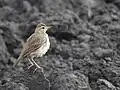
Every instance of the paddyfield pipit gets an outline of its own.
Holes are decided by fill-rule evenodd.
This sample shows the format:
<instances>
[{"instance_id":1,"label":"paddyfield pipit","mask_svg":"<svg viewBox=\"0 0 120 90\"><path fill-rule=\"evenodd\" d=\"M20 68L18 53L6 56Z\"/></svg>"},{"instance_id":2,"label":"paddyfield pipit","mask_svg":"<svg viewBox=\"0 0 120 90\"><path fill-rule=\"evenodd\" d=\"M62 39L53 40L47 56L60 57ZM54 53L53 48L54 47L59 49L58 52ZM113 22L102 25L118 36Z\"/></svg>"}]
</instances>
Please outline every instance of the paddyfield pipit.
<instances>
[{"instance_id":1,"label":"paddyfield pipit","mask_svg":"<svg viewBox=\"0 0 120 90\"><path fill-rule=\"evenodd\" d=\"M44 25L46 24L40 23L42 24L38 24L36 28L34 33L28 38L26 42L23 46L23 48L20 54L20 55L17 60L14 64L14 68L21 60L25 60L23 59L27 58L31 64L28 68L28 69L35 65L36 67L34 71L38 70L36 69L41 69L42 73L43 71L42 67L39 66L34 60L34 58L41 57L47 52L50 46L49 38L47 33L45 32L51 27L49 26Z\"/></svg>"}]
</instances>

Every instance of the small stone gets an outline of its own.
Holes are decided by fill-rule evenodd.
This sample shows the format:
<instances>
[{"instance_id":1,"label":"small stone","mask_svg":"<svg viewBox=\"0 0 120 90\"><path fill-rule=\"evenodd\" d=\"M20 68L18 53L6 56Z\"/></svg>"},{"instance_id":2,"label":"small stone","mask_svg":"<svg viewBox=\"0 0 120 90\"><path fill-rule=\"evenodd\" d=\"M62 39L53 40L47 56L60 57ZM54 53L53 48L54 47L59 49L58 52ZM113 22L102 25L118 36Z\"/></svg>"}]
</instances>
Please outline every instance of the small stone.
<instances>
[{"instance_id":1,"label":"small stone","mask_svg":"<svg viewBox=\"0 0 120 90\"><path fill-rule=\"evenodd\" d=\"M82 35L78 36L79 39L85 41L83 42L88 42L90 39L90 35L84 34L86 35Z\"/></svg>"},{"instance_id":2,"label":"small stone","mask_svg":"<svg viewBox=\"0 0 120 90\"><path fill-rule=\"evenodd\" d=\"M108 81L104 79L98 79L97 82L99 90L117 90L115 86L111 83Z\"/></svg>"},{"instance_id":3,"label":"small stone","mask_svg":"<svg viewBox=\"0 0 120 90\"><path fill-rule=\"evenodd\" d=\"M95 56L100 58L105 57L111 56L113 51L110 49L108 49L96 48L94 51Z\"/></svg>"}]
</instances>

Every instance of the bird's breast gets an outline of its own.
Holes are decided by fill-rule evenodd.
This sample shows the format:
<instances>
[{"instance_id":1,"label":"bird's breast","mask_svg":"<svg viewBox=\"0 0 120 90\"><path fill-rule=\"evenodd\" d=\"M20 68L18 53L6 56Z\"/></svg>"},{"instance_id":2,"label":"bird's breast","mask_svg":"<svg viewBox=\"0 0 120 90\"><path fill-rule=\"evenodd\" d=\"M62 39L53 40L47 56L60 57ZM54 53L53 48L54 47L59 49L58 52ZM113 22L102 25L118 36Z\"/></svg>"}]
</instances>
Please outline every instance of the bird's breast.
<instances>
[{"instance_id":1,"label":"bird's breast","mask_svg":"<svg viewBox=\"0 0 120 90\"><path fill-rule=\"evenodd\" d=\"M47 36L47 42L42 45L37 51L37 56L40 57L44 55L48 50L50 46L49 38Z\"/></svg>"}]
</instances>

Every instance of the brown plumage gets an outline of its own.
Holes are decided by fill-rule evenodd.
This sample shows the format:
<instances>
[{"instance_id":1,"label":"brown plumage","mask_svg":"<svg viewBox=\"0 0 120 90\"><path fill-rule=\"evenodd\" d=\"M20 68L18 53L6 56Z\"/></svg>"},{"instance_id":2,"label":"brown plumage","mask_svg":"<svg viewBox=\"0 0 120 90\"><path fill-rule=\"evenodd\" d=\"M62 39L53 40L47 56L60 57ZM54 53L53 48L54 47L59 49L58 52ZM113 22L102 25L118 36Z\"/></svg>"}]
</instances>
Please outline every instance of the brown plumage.
<instances>
[{"instance_id":1,"label":"brown plumage","mask_svg":"<svg viewBox=\"0 0 120 90\"><path fill-rule=\"evenodd\" d=\"M24 45L20 55L17 60L17 62L13 65L15 66L22 60L24 60L24 58L28 58L31 64L31 66L30 67L34 65L38 68L42 68L40 67L39 66L36 62L35 64L35 61L32 59L35 57L42 57L48 50L50 46L49 37L48 39L48 34L45 32L51 27L44 25L46 24L41 24L43 23L39 24L38 24L36 28L34 33L29 37Z\"/></svg>"}]
</instances>

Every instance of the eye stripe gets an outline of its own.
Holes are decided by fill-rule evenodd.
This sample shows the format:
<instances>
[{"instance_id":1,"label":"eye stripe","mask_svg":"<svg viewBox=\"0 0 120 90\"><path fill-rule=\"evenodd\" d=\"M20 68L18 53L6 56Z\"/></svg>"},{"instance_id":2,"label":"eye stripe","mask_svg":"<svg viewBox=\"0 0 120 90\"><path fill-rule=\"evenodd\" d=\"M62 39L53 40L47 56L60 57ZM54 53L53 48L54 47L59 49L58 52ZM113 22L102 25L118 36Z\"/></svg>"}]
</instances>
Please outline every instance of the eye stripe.
<instances>
[{"instance_id":1,"label":"eye stripe","mask_svg":"<svg viewBox=\"0 0 120 90\"><path fill-rule=\"evenodd\" d=\"M47 26L45 24L41 23L36 26L38 27Z\"/></svg>"}]
</instances>

